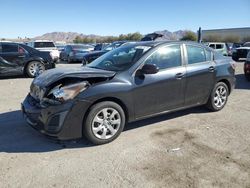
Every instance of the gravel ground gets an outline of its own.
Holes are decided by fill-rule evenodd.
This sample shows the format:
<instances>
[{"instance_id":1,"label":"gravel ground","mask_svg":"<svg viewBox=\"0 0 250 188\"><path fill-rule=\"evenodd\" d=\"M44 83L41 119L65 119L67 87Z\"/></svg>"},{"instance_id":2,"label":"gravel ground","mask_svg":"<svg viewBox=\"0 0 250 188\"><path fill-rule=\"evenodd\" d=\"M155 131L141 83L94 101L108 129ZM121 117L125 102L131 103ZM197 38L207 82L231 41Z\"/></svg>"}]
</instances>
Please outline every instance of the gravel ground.
<instances>
[{"instance_id":1,"label":"gravel ground","mask_svg":"<svg viewBox=\"0 0 250 188\"><path fill-rule=\"evenodd\" d=\"M50 140L29 127L23 119L20 109L20 104L28 92L31 79L26 78L0 79L0 187L123 187L250 187L250 125L249 121L250 113L250 83L245 81L242 68L242 63L237 63L237 83L236 88L230 96L227 106L221 112L211 113L202 107L194 108L149 119L130 124L117 140L109 144L100 146L92 146L86 140L69 141L60 143ZM76 65L58 65L61 66L80 66Z\"/></svg>"}]
</instances>

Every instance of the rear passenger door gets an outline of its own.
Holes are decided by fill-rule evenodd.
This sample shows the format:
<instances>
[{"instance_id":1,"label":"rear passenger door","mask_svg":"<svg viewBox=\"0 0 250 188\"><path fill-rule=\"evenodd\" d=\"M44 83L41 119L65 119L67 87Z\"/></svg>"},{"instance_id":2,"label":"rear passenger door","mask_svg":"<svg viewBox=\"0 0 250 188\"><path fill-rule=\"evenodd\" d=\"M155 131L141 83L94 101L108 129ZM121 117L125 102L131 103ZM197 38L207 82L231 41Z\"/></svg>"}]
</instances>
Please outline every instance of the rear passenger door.
<instances>
[{"instance_id":1,"label":"rear passenger door","mask_svg":"<svg viewBox=\"0 0 250 188\"><path fill-rule=\"evenodd\" d=\"M188 106L194 105L201 104L205 103L209 96L212 90L215 83L215 64L213 60L212 53L211 51L206 48L196 45L185 45L186 72L186 82L185 101L185 105Z\"/></svg>"}]
</instances>

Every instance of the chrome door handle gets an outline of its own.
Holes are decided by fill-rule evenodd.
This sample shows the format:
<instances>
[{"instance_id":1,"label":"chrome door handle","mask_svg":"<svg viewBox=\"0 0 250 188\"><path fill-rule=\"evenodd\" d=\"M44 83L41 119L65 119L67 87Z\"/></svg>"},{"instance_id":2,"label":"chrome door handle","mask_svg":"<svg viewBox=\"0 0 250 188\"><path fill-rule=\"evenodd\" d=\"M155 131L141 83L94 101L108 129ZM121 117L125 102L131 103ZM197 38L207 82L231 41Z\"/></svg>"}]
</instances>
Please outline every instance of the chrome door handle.
<instances>
[{"instance_id":1,"label":"chrome door handle","mask_svg":"<svg viewBox=\"0 0 250 188\"><path fill-rule=\"evenodd\" d=\"M175 76L176 80L177 78L178 80L183 78L184 77L184 73L177 73Z\"/></svg>"},{"instance_id":2,"label":"chrome door handle","mask_svg":"<svg viewBox=\"0 0 250 188\"><path fill-rule=\"evenodd\" d=\"M209 67L209 72L214 72L215 68L216 67L213 66Z\"/></svg>"}]
</instances>

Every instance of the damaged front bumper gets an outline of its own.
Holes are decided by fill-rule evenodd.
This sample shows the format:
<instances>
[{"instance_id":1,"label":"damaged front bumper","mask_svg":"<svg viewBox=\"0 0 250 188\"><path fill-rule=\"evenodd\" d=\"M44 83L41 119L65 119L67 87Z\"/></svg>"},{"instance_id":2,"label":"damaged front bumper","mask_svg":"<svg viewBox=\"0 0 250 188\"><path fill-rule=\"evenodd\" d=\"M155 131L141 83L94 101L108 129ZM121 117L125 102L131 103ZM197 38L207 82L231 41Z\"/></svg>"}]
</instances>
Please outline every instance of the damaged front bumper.
<instances>
[{"instance_id":1,"label":"damaged front bumper","mask_svg":"<svg viewBox=\"0 0 250 188\"><path fill-rule=\"evenodd\" d=\"M86 101L74 100L58 105L53 105L45 107L41 107L37 101L29 94L25 99L21 105L22 112L27 123L40 132L56 139L63 140L76 139L82 137L82 126L84 117L86 112L90 105L90 102Z\"/></svg>"}]
</instances>

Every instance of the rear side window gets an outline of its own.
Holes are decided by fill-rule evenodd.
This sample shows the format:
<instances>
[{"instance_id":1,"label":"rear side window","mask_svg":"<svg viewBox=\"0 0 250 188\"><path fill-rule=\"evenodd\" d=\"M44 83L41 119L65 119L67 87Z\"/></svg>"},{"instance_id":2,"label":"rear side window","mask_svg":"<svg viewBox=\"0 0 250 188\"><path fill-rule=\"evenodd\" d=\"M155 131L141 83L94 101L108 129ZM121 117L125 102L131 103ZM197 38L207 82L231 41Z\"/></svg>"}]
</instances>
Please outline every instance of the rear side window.
<instances>
[{"instance_id":1,"label":"rear side window","mask_svg":"<svg viewBox=\"0 0 250 188\"><path fill-rule=\"evenodd\" d=\"M216 44L216 49L223 49L224 47L224 45L222 44Z\"/></svg>"},{"instance_id":2,"label":"rear side window","mask_svg":"<svg viewBox=\"0 0 250 188\"><path fill-rule=\"evenodd\" d=\"M177 67L182 65L181 56L181 52L180 45L172 45L170 46L161 47L156 51L147 59L145 63L148 64L155 64L160 70L170 68Z\"/></svg>"},{"instance_id":3,"label":"rear side window","mask_svg":"<svg viewBox=\"0 0 250 188\"><path fill-rule=\"evenodd\" d=\"M16 44L6 44L2 43L2 52L5 53L13 53L18 52L18 45Z\"/></svg>"},{"instance_id":4,"label":"rear side window","mask_svg":"<svg viewBox=\"0 0 250 188\"><path fill-rule=\"evenodd\" d=\"M203 48L194 46L187 46L188 63L188 64L192 64L204 62L206 61L206 56Z\"/></svg>"}]
</instances>

